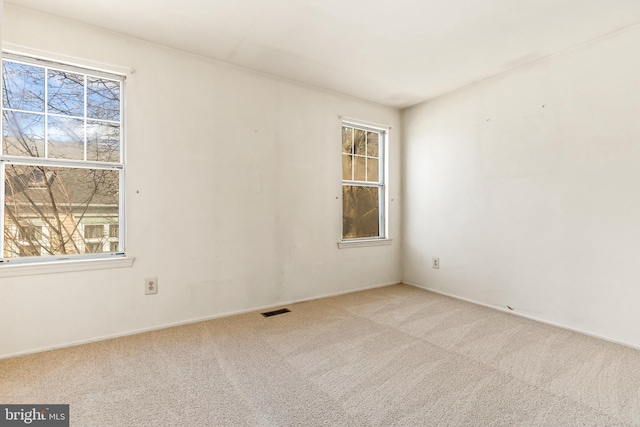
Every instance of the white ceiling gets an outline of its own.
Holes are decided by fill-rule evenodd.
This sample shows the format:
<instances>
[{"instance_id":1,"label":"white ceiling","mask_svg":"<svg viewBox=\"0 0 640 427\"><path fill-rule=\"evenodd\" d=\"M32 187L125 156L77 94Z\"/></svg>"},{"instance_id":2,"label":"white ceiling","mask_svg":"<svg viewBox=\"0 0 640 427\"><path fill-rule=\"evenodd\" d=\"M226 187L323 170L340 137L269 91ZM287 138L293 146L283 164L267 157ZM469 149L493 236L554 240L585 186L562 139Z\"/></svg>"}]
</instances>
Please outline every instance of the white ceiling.
<instances>
[{"instance_id":1,"label":"white ceiling","mask_svg":"<svg viewBox=\"0 0 640 427\"><path fill-rule=\"evenodd\" d=\"M5 2L80 21L114 31L280 77L400 108L417 103L630 26L640 22L640 0L179 0L5 0Z\"/></svg>"}]
</instances>

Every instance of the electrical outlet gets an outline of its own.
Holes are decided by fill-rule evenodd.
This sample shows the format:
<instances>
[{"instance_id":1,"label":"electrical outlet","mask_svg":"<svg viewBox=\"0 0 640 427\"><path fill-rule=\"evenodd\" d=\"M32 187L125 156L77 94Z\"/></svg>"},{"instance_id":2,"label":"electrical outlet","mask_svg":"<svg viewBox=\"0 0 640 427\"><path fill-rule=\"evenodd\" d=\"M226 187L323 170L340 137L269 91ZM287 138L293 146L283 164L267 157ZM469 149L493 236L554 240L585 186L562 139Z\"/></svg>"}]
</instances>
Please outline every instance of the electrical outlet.
<instances>
[{"instance_id":1,"label":"electrical outlet","mask_svg":"<svg viewBox=\"0 0 640 427\"><path fill-rule=\"evenodd\" d=\"M439 269L439 258L434 256L433 258L432 256L432 268L437 269Z\"/></svg>"},{"instance_id":2,"label":"electrical outlet","mask_svg":"<svg viewBox=\"0 0 640 427\"><path fill-rule=\"evenodd\" d=\"M145 295L153 294L157 294L158 290L158 282L157 277L149 277L145 278Z\"/></svg>"}]
</instances>

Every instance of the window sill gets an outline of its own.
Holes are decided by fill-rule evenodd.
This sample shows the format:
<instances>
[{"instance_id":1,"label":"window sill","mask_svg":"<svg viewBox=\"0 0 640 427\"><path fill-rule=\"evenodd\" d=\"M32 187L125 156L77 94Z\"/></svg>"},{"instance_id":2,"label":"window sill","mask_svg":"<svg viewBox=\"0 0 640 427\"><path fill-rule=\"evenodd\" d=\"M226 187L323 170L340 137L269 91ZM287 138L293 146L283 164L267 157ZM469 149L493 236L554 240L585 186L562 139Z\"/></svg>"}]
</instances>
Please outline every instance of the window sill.
<instances>
[{"instance_id":1,"label":"window sill","mask_svg":"<svg viewBox=\"0 0 640 427\"><path fill-rule=\"evenodd\" d=\"M118 258L57 261L37 263L6 265L0 266L0 278L9 277L47 274L71 272L106 269L132 267L135 257L118 257Z\"/></svg>"},{"instance_id":2,"label":"window sill","mask_svg":"<svg viewBox=\"0 0 640 427\"><path fill-rule=\"evenodd\" d=\"M373 246L390 245L393 240L391 239L372 239L368 240L362 240L342 241L338 242L338 246L340 249L349 248L362 247Z\"/></svg>"}]
</instances>

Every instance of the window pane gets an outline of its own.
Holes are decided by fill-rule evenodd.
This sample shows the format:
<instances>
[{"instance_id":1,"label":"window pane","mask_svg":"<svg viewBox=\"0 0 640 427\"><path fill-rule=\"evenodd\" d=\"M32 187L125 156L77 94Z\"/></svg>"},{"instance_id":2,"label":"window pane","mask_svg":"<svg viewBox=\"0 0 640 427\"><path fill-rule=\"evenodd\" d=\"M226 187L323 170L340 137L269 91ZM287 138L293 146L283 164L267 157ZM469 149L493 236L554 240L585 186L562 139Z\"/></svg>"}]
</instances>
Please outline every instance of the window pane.
<instances>
[{"instance_id":1,"label":"window pane","mask_svg":"<svg viewBox=\"0 0 640 427\"><path fill-rule=\"evenodd\" d=\"M366 155L366 132L362 130L358 129L354 129L354 150L355 154L362 155Z\"/></svg>"},{"instance_id":2,"label":"window pane","mask_svg":"<svg viewBox=\"0 0 640 427\"><path fill-rule=\"evenodd\" d=\"M44 130L44 115L7 111L3 111L3 145L2 152L4 155L38 157L44 157L45 153Z\"/></svg>"},{"instance_id":3,"label":"window pane","mask_svg":"<svg viewBox=\"0 0 640 427\"><path fill-rule=\"evenodd\" d=\"M64 71L50 70L48 73L48 104L50 113L84 117L84 76L79 74Z\"/></svg>"},{"instance_id":4,"label":"window pane","mask_svg":"<svg viewBox=\"0 0 640 427\"><path fill-rule=\"evenodd\" d=\"M84 120L71 118L50 116L48 120L48 158L59 158L77 160L84 160Z\"/></svg>"},{"instance_id":5,"label":"window pane","mask_svg":"<svg viewBox=\"0 0 640 427\"><path fill-rule=\"evenodd\" d=\"M34 246L33 242L26 243L18 238L18 225L45 226L47 230L47 236L36 243L41 255L58 255L83 253L86 249L86 238L82 234L82 222L89 218L94 222L119 225L119 171L113 170L32 166L9 164L5 165L5 221L4 230L5 240L4 257L19 257L32 250L26 246ZM92 239L92 251L102 251L108 238L104 234Z\"/></svg>"},{"instance_id":6,"label":"window pane","mask_svg":"<svg viewBox=\"0 0 640 427\"><path fill-rule=\"evenodd\" d=\"M119 236L119 226L117 225L110 225L109 232L109 237L113 237L118 238Z\"/></svg>"},{"instance_id":7,"label":"window pane","mask_svg":"<svg viewBox=\"0 0 640 427\"><path fill-rule=\"evenodd\" d=\"M342 127L342 152L344 153L351 154L353 149L353 128L346 127Z\"/></svg>"},{"instance_id":8,"label":"window pane","mask_svg":"<svg viewBox=\"0 0 640 427\"><path fill-rule=\"evenodd\" d=\"M375 132L368 132L367 135L367 155L370 156L374 157L378 157L378 152L379 134Z\"/></svg>"},{"instance_id":9,"label":"window pane","mask_svg":"<svg viewBox=\"0 0 640 427\"><path fill-rule=\"evenodd\" d=\"M379 223L379 187L350 186L346 185L343 188L343 239L371 237L376 237L380 236Z\"/></svg>"},{"instance_id":10,"label":"window pane","mask_svg":"<svg viewBox=\"0 0 640 427\"><path fill-rule=\"evenodd\" d=\"M379 161L376 159L371 158L367 158L367 181L372 182L377 182L379 178Z\"/></svg>"},{"instance_id":11,"label":"window pane","mask_svg":"<svg viewBox=\"0 0 640 427\"><path fill-rule=\"evenodd\" d=\"M112 80L98 78L88 77L87 82L87 116L91 118L115 121L120 121L120 83Z\"/></svg>"},{"instance_id":12,"label":"window pane","mask_svg":"<svg viewBox=\"0 0 640 427\"><path fill-rule=\"evenodd\" d=\"M366 161L365 157L354 157L354 180L361 181L365 181L366 179Z\"/></svg>"},{"instance_id":13,"label":"window pane","mask_svg":"<svg viewBox=\"0 0 640 427\"><path fill-rule=\"evenodd\" d=\"M352 180L352 166L353 158L352 156L343 154L342 156L342 160L343 180Z\"/></svg>"},{"instance_id":14,"label":"window pane","mask_svg":"<svg viewBox=\"0 0 640 427\"><path fill-rule=\"evenodd\" d=\"M3 61L3 106L6 108L18 109L27 111L44 112L44 98L45 72L44 68L7 61Z\"/></svg>"},{"instance_id":15,"label":"window pane","mask_svg":"<svg viewBox=\"0 0 640 427\"><path fill-rule=\"evenodd\" d=\"M119 248L119 243L117 242L111 242L110 245L110 252L118 252Z\"/></svg>"},{"instance_id":16,"label":"window pane","mask_svg":"<svg viewBox=\"0 0 640 427\"><path fill-rule=\"evenodd\" d=\"M119 162L120 158L120 126L116 124L101 122L88 121L87 126L87 160L94 161Z\"/></svg>"}]
</instances>

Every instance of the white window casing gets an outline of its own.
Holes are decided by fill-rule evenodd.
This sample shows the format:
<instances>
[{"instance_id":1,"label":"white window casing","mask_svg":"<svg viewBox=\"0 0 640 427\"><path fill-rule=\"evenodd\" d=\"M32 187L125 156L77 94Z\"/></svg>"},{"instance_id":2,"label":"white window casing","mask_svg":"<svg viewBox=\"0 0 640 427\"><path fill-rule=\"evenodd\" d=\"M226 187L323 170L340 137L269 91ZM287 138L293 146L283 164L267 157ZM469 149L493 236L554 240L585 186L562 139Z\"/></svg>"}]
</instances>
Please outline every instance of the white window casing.
<instances>
[{"instance_id":1,"label":"white window casing","mask_svg":"<svg viewBox=\"0 0 640 427\"><path fill-rule=\"evenodd\" d=\"M39 272L59 271L52 263L60 261L82 261L70 270L101 268L109 263L88 261L125 259L125 149L124 107L125 76L11 53L3 53L3 73L6 65L14 71L10 76L4 75L3 81L10 81L3 90L2 114L3 138L0 154L0 192L5 198L0 216L0 228L6 232L0 233L0 276L27 269L18 267L23 264L44 263ZM41 227L41 238L36 241L5 241L20 234L15 222ZM28 245L39 244L38 256L21 256L20 249L12 246ZM103 225L104 231L102 238L84 235L85 226L89 231L92 225ZM82 190L94 187L94 192L82 198ZM115 226L117 237L109 231ZM134 262L129 259L118 267ZM30 270L38 270L31 264Z\"/></svg>"}]
</instances>

